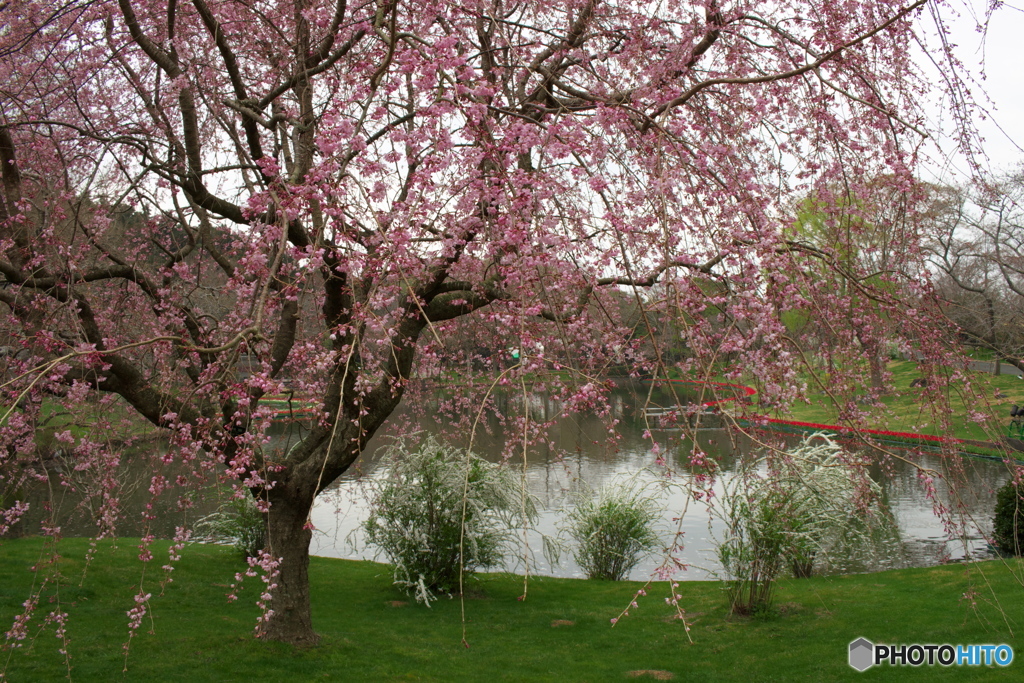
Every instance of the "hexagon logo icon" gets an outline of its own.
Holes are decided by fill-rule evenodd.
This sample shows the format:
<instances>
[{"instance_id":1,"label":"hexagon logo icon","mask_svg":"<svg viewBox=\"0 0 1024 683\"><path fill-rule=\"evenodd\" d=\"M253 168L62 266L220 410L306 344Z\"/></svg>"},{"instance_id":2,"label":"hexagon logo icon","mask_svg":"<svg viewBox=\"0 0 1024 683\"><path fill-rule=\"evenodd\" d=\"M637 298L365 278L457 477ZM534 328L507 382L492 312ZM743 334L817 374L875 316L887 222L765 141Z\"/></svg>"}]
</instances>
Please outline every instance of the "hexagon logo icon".
<instances>
[{"instance_id":1,"label":"hexagon logo icon","mask_svg":"<svg viewBox=\"0 0 1024 683\"><path fill-rule=\"evenodd\" d=\"M874 644L862 637L849 644L849 665L861 673L873 665L873 658Z\"/></svg>"}]
</instances>

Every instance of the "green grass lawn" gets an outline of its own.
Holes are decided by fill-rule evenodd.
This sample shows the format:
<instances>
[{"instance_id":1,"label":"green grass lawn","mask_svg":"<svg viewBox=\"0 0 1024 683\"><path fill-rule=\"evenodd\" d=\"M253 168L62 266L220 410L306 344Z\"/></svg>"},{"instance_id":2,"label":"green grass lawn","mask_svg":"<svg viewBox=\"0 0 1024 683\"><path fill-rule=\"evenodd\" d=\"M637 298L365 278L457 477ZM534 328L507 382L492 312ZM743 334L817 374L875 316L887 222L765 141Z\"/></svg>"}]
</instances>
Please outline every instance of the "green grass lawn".
<instances>
[{"instance_id":1,"label":"green grass lawn","mask_svg":"<svg viewBox=\"0 0 1024 683\"><path fill-rule=\"evenodd\" d=\"M640 584L545 578L532 578L524 601L522 578L487 574L471 581L465 603L467 647L463 645L459 600L442 599L429 608L414 603L392 586L388 567L374 563L312 558L311 573L315 627L323 637L320 646L304 650L253 640L259 580L251 579L235 603L226 601L227 586L243 565L231 549L191 545L162 596L156 568L144 576L132 541L102 542L83 579L85 540L62 541L61 582L46 585L30 630L35 638L0 655L0 669L9 681L47 681L65 678L68 672L51 625L40 628L45 611L67 610L71 679L83 681L588 681L653 680L670 676L677 681L1020 680L1024 659L1024 602L1021 597L1022 562L995 562L780 582L775 613L757 618L727 617L720 586L709 582L681 582L679 589L689 620L693 644L665 601L667 585L651 585L636 607L613 628L610 622L630 601ZM1018 656L1010 667L875 667L860 675L847 665L847 643L862 636L876 643L1010 644ZM0 618L6 630L40 576L28 570L40 560L44 544L37 538L0 544ZM125 667L126 614L141 583L153 596L150 615L132 642ZM165 557L166 544L157 543L157 558Z\"/></svg>"},{"instance_id":2,"label":"green grass lawn","mask_svg":"<svg viewBox=\"0 0 1024 683\"><path fill-rule=\"evenodd\" d=\"M117 397L104 402L92 400L83 402L73 412L66 409L55 399L47 397L42 403L39 423L36 430L36 442L45 452L61 446L54 443L54 433L68 431L76 438L95 436L97 424L102 424L105 437L108 441L119 441L134 440L157 437L159 431L130 407L124 399ZM0 416L8 410L10 406L0 408Z\"/></svg>"}]
</instances>

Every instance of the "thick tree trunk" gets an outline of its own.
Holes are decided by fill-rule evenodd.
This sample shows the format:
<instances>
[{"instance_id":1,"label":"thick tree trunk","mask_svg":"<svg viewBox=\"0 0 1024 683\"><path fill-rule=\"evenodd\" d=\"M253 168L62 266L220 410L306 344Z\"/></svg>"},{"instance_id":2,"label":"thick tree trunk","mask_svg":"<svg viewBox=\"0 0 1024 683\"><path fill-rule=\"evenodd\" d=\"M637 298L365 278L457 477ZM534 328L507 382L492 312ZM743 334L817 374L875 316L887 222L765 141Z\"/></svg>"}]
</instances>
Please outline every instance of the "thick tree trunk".
<instances>
[{"instance_id":1,"label":"thick tree trunk","mask_svg":"<svg viewBox=\"0 0 1024 683\"><path fill-rule=\"evenodd\" d=\"M988 341L993 351L994 359L993 363L994 369L993 374L997 376L1001 375L1001 364L1000 366L1001 356L997 343L995 314L994 307L994 303L991 298L986 298L987 309L989 321L989 332Z\"/></svg>"},{"instance_id":2,"label":"thick tree trunk","mask_svg":"<svg viewBox=\"0 0 1024 683\"><path fill-rule=\"evenodd\" d=\"M298 496L303 501L296 503L296 496L271 495L271 506L268 515L268 550L274 558L280 558L279 574L269 607L274 610L263 633L265 639L291 643L297 645L313 645L319 640L313 629L311 617L309 580L308 575L309 549L312 533L307 524L309 512L312 504L312 496Z\"/></svg>"},{"instance_id":3,"label":"thick tree trunk","mask_svg":"<svg viewBox=\"0 0 1024 683\"><path fill-rule=\"evenodd\" d=\"M886 359L880 355L880 350L877 348L871 348L870 365L871 388L879 394L885 393L884 374Z\"/></svg>"},{"instance_id":4,"label":"thick tree trunk","mask_svg":"<svg viewBox=\"0 0 1024 683\"><path fill-rule=\"evenodd\" d=\"M881 395L885 393L884 374L887 362L887 359L883 353L883 348L880 341L872 337L865 338L865 336L858 331L856 336L859 342L868 362L869 368L871 388L876 395Z\"/></svg>"},{"instance_id":5,"label":"thick tree trunk","mask_svg":"<svg viewBox=\"0 0 1024 683\"><path fill-rule=\"evenodd\" d=\"M348 469L360 454L361 450L398 404L404 392L401 388L393 389L385 382L386 392L379 389L375 404L361 416L361 423L344 417L335 431L323 430L317 435L308 437L317 456L302 452L303 442L293 447L286 457L293 461L273 471L274 481L273 487L256 492L261 496L265 496L270 505L267 515L267 549L273 558L281 560L270 604L272 613L263 630L262 638L303 646L314 645L319 640L312 626L309 578L309 548L312 536L309 517L316 494ZM412 355L407 348L394 354L400 359L406 357L406 364L390 375L407 377ZM338 405L357 403L353 394L343 400L335 394L335 403L327 402L332 410L338 410ZM331 451L330 442L336 446Z\"/></svg>"}]
</instances>

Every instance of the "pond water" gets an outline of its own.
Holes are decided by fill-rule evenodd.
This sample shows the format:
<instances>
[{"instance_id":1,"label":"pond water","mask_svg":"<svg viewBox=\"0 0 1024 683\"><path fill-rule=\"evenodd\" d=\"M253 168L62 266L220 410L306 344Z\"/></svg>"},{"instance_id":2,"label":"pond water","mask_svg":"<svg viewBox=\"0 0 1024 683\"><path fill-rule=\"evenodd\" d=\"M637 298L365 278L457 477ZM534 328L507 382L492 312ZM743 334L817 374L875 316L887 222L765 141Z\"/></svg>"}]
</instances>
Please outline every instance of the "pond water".
<instances>
[{"instance_id":1,"label":"pond water","mask_svg":"<svg viewBox=\"0 0 1024 683\"><path fill-rule=\"evenodd\" d=\"M485 419L475 432L473 450L493 461L501 460L504 450L513 453L507 464L523 474L540 512L535 528L525 533L525 545L518 558L510 558L505 569L523 573L524 557L529 558L531 573L568 577L583 576L571 553L563 551L556 563L542 552L544 535L556 539L573 491L583 482L592 489L633 476L657 498L663 511L657 529L665 547L677 546L672 553L653 553L635 568L629 578L643 581L662 567L670 567L678 579L697 580L713 577L719 568L713 549L715 538L721 538L724 524L708 511L707 505L690 494L693 475L690 460L694 444L677 429L651 430L663 459L661 465L643 418L645 405L673 406L675 399L660 388L634 384L613 391L609 416L562 415L559 402L542 393L500 398L505 412L522 415L526 404L533 424L549 423L540 440L526 447L524 466L520 427L503 427L495 418ZM1003 463L981 459L907 454L901 454L958 482L953 499L942 480L936 480L936 502L957 509L956 519L967 520L956 539L951 540L913 466L899 459L880 458L870 470L897 525L900 537L869 553L831 559L826 571L834 573L862 572L985 557L992 554L982 535L990 530L996 490L1009 476ZM340 558L375 559L375 550L364 545L359 528L368 515L366 482L383 472L379 458L365 456L361 463L320 497L313 511L314 535L312 554ZM778 446L795 443L796 437L738 435L722 429L702 429L696 432L697 444L720 468L711 490L719 496L735 473L740 461L767 440ZM418 428L465 447L469 430L463 425L453 430L439 416L439 405L418 405L418 417L407 410L396 418L412 422ZM614 440L609 433L609 421L614 420ZM517 445L510 447L506 439L509 432ZM679 570L670 557L686 565Z\"/></svg>"},{"instance_id":2,"label":"pond water","mask_svg":"<svg viewBox=\"0 0 1024 683\"><path fill-rule=\"evenodd\" d=\"M542 552L544 536L556 539L572 494L582 483L594 490L609 482L634 477L658 498L662 514L657 528L664 547L677 546L673 552L652 554L633 570L630 579L646 579L662 566L672 567L670 556L687 566L675 576L687 580L707 579L719 568L712 548L724 525L690 492L694 469L689 465L694 444L678 430L652 429L653 440L645 437L644 406L673 406L679 398L662 387L639 383L617 387L611 394L608 415L564 414L560 402L542 392L496 395L497 413L529 416L529 424L540 427L540 436L523 451L521 443L522 425L502 424L493 413L486 413L474 433L473 450L494 462L509 454L507 465L523 475L540 512L536 527L524 534L525 547L504 568L521 573L528 557L532 574L574 577L583 575L567 550L555 563ZM982 459L902 454L959 482L952 499L942 480L936 482L937 502L958 509L957 519L968 519L956 540L951 539L920 482L917 469L900 459L879 459L871 472L898 527L900 537L872 554L833 558L826 571L840 573L870 571L984 557L991 554L982 536L990 530L996 490L1010 476L1002 463ZM141 447L148 457L124 457L118 467L121 508L129 514L118 526L118 534L134 536L149 533L169 538L177 525L188 525L215 508L223 487L212 484L205 490L171 490L156 498L149 493L151 466L145 462L167 448L153 443ZM359 529L367 514L366 483L382 473L380 459L372 454L387 436L376 437L358 464L319 498L311 515L315 529L312 554L331 557L375 559L375 549L365 547ZM767 439L777 446L795 443L797 437L760 434L756 438L719 429L697 430L697 443L717 465L718 475L709 491L720 496L741 462ZM38 530L47 498L58 512L63 535L93 536L98 532L94 523L77 519L95 516L95 499L84 505L79 497L53 482L30 493L32 508L20 527L27 532ZM442 395L408 399L391 422L432 434L464 448L472 430L469 423L452 424L444 415ZM295 436L296 426L280 430L271 446L280 447ZM143 521L137 514L147 504L153 505L153 519ZM177 510L182 494L195 502L191 510ZM177 473L171 468L163 473L172 482Z\"/></svg>"}]
</instances>

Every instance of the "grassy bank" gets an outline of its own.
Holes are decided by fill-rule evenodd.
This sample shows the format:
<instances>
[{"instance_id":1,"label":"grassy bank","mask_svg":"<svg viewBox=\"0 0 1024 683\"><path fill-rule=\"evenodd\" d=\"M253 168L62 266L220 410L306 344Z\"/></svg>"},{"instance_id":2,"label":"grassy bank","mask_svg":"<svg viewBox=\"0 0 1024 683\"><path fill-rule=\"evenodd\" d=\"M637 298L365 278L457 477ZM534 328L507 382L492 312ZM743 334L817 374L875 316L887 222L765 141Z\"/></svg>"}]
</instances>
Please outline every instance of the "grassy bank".
<instances>
[{"instance_id":1,"label":"grassy bank","mask_svg":"<svg viewBox=\"0 0 1024 683\"><path fill-rule=\"evenodd\" d=\"M1006 433L1011 405L1024 405L1024 381L1009 375L995 376L983 373L971 373L969 388L958 382L945 389L911 387L911 382L922 376L916 362L899 361L888 364L895 390L882 398L883 408L860 406L871 415L869 421L874 428L893 431L915 432L930 435L989 441L997 439ZM838 418L836 407L825 393L811 385L809 403L797 403L784 413L771 415L779 418L807 422L834 424ZM937 400L948 406L948 429L930 405ZM985 426L966 418L971 410L976 410L992 416ZM997 391L1005 397L996 398Z\"/></svg>"},{"instance_id":2,"label":"grassy bank","mask_svg":"<svg viewBox=\"0 0 1024 683\"><path fill-rule=\"evenodd\" d=\"M144 577L132 542L102 543L83 579L86 542L71 539L62 544L61 583L46 587L30 631L38 636L15 651L0 653L9 681L59 680L68 674L52 627L38 628L45 612L57 606L70 613L67 626L72 680L275 681L343 680L348 681L598 681L671 678L677 681L1018 680L1024 661L1024 600L1009 567L997 562L781 582L775 614L752 619L727 617L718 584L682 581L679 591L689 616L693 644L689 644L683 624L663 601L668 588L656 584L613 629L609 621L627 605L639 584L532 578L527 599L521 601L522 578L487 574L471 582L466 607L468 649L463 645L459 601L443 599L426 609L393 588L387 567L372 563L313 558L311 569L315 626L323 638L321 646L304 651L253 640L258 580L250 579L238 602L228 603L224 594L242 564L230 549L190 546L162 596L156 570ZM848 642L862 636L877 643L1007 643L1014 647L1018 659L1009 667L876 667L859 676L846 663ZM36 538L0 544L0 619L6 631L30 591L34 576L28 569L43 556L43 544ZM150 613L131 644L126 673L123 646L128 633L126 612L141 583L153 596ZM166 544L158 544L156 565L162 564ZM977 591L974 601L962 596Z\"/></svg>"},{"instance_id":3,"label":"grassy bank","mask_svg":"<svg viewBox=\"0 0 1024 683\"><path fill-rule=\"evenodd\" d=\"M1006 434L1010 407L1015 404L1024 406L1024 381L1012 375L995 376L978 372L971 373L969 389L961 382L942 389L926 389L911 387L911 383L922 376L917 363L909 361L895 361L888 365L894 390L880 399L884 407L858 406L870 415L866 422L877 429L994 442ZM118 399L108 405L86 404L73 414L64 411L53 401L47 400L44 404L37 440L44 448L49 448L55 431L69 429L74 436L92 435L99 417L119 426L108 438L123 439L155 436L158 432ZM768 416L782 419L823 424L839 424L838 410L831 397L810 377L806 375L809 403L797 402L784 412L774 411ZM425 380L437 384L440 392L455 394L467 383L491 386L496 376L490 373L471 376L448 373L442 377ZM557 377L564 380L570 378L567 371L549 371L543 375L529 374L526 380L531 384ZM286 410L290 408L302 413L309 407L302 400L290 404L265 398L266 405ZM985 426L966 418L973 409L992 416ZM668 374L674 379L690 381L692 377L683 377L673 367ZM715 375L710 381L729 383L742 380L732 380ZM932 404L949 407L936 413ZM753 399L757 411L757 395ZM827 376L820 379L827 384Z\"/></svg>"}]
</instances>

